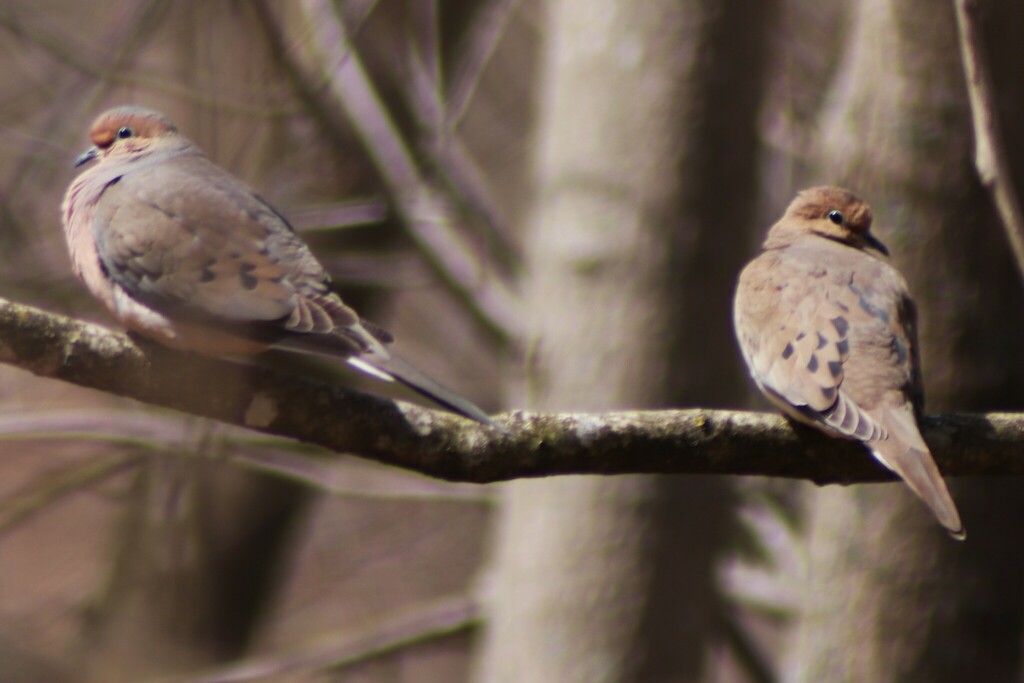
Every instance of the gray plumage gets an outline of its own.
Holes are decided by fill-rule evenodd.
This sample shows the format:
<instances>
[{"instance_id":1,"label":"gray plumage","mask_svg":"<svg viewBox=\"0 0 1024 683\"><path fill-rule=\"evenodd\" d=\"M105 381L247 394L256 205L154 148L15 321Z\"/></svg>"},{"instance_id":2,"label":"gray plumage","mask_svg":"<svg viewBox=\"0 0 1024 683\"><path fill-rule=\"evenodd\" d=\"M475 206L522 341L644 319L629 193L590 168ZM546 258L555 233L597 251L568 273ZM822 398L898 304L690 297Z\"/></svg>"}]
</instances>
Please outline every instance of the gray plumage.
<instances>
[{"instance_id":1,"label":"gray plumage","mask_svg":"<svg viewBox=\"0 0 1024 683\"><path fill-rule=\"evenodd\" d=\"M487 425L495 425L480 409L392 354L389 334L367 324L332 291L328 274L285 219L246 184L210 161L163 114L135 107L121 107L100 115L90 133L94 146L79 158L78 166L99 159L71 183L62 206L65 232L76 273L126 328L176 348L212 355L257 353L271 345L340 357L363 371L385 380L396 380L457 413Z\"/></svg>"}]
</instances>

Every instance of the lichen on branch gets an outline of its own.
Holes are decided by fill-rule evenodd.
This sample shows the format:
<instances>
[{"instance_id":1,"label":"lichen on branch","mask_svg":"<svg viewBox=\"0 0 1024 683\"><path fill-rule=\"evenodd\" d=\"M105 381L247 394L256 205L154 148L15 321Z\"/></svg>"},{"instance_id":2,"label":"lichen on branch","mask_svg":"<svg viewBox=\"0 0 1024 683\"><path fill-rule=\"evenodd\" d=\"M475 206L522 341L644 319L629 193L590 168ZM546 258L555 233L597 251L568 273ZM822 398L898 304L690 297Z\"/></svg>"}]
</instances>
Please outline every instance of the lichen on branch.
<instances>
[{"instance_id":1,"label":"lichen on branch","mask_svg":"<svg viewBox=\"0 0 1024 683\"><path fill-rule=\"evenodd\" d=\"M857 444L831 439L772 414L702 409L615 412L595 414L535 414L517 410L497 417L507 434L438 410L379 398L281 369L185 354L149 344L139 344L120 332L0 299L0 361L48 378L57 379L262 432L298 440L448 480L481 483L552 475L651 473L757 475L805 479L821 483L848 483L892 480L891 475ZM921 429L945 475L1024 475L1024 414L947 414L925 418Z\"/></svg>"}]
</instances>

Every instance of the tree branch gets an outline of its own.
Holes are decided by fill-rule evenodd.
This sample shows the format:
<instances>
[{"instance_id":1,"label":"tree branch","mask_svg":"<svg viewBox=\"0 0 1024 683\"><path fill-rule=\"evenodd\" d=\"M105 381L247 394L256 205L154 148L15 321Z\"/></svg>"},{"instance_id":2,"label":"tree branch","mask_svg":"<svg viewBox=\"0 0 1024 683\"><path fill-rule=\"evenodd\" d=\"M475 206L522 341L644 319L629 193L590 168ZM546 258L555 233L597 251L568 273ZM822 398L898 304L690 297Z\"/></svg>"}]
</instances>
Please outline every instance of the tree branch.
<instances>
[{"instance_id":1,"label":"tree branch","mask_svg":"<svg viewBox=\"0 0 1024 683\"><path fill-rule=\"evenodd\" d=\"M564 474L662 473L760 475L807 479L820 483L884 481L893 478L857 444L834 440L770 414L700 409L582 414L533 414L517 411L500 419L512 432L507 435L447 413L378 398L273 368L210 359L134 342L124 334L0 299L0 361L49 377L275 435L292 438L448 480L479 483ZM1024 414L950 414L925 418L922 431L942 469L947 475L1024 475Z\"/></svg>"},{"instance_id":2,"label":"tree branch","mask_svg":"<svg viewBox=\"0 0 1024 683\"><path fill-rule=\"evenodd\" d=\"M977 17L981 7L979 0L954 0L959 31L959 38L975 135L975 164L983 185L991 193L1009 240L1019 272L1024 279L1024 215L1013 182L997 116L996 100L992 78L984 54L984 48Z\"/></svg>"},{"instance_id":3,"label":"tree branch","mask_svg":"<svg viewBox=\"0 0 1024 683\"><path fill-rule=\"evenodd\" d=\"M306 673L329 670L336 675L339 670L428 641L445 637L477 626L480 622L479 609L474 600L466 596L456 595L431 604L421 606L407 613L395 615L381 620L367 629L321 639L329 641L301 652L253 658L195 675L172 679L176 683L232 683L283 678L292 673Z\"/></svg>"},{"instance_id":4,"label":"tree branch","mask_svg":"<svg viewBox=\"0 0 1024 683\"><path fill-rule=\"evenodd\" d=\"M488 332L501 341L511 340L517 327L519 302L507 283L477 258L473 245L456 230L457 221L444 198L422 175L395 122L384 104L351 43L349 33L330 2L323 0L307 0L303 5L309 24L313 43L323 62L322 69L333 71L328 83L328 92L345 112L387 186L410 237L449 289L460 298Z\"/></svg>"}]
</instances>

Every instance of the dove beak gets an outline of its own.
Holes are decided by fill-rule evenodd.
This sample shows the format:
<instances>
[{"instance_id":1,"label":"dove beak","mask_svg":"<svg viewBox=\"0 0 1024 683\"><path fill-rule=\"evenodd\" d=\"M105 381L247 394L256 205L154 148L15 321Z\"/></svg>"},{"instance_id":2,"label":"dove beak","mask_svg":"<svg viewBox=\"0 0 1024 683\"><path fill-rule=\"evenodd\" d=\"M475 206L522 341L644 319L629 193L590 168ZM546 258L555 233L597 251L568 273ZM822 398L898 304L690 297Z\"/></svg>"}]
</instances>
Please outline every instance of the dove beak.
<instances>
[{"instance_id":1,"label":"dove beak","mask_svg":"<svg viewBox=\"0 0 1024 683\"><path fill-rule=\"evenodd\" d=\"M93 146L88 149L75 159L74 167L77 168L91 161L99 156L100 152L99 147Z\"/></svg>"},{"instance_id":2,"label":"dove beak","mask_svg":"<svg viewBox=\"0 0 1024 683\"><path fill-rule=\"evenodd\" d=\"M869 232L864 234L864 237L868 245L888 257L889 253L887 247L872 234Z\"/></svg>"}]
</instances>

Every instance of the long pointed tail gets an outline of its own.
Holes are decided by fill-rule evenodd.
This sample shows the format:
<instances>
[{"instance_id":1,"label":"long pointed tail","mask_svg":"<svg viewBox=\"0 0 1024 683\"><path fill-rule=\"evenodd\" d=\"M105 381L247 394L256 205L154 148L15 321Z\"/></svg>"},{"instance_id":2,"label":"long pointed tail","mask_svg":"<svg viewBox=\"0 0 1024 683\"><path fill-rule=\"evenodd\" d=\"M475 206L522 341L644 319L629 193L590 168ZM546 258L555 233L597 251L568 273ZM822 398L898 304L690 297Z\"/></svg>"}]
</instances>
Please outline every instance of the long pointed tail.
<instances>
[{"instance_id":1,"label":"long pointed tail","mask_svg":"<svg viewBox=\"0 0 1024 683\"><path fill-rule=\"evenodd\" d=\"M445 387L399 357L391 353L387 360L372 356L358 356L347 359L351 365L369 374L393 379L434 402L462 416L493 428L505 431L477 406L453 391Z\"/></svg>"},{"instance_id":2,"label":"long pointed tail","mask_svg":"<svg viewBox=\"0 0 1024 683\"><path fill-rule=\"evenodd\" d=\"M432 401L459 415L507 433L505 429L494 422L478 407L452 390L448 389L384 347L390 339L390 335L381 329L371 325L369 330L357 325L352 334L362 338L362 344L358 345L343 335L315 334L291 335L275 340L276 346L287 349L345 359L347 363L365 373L385 381L397 381Z\"/></svg>"},{"instance_id":3,"label":"long pointed tail","mask_svg":"<svg viewBox=\"0 0 1024 683\"><path fill-rule=\"evenodd\" d=\"M874 447L880 444L872 444L874 455L885 465L899 475L914 492L929 507L939 523L947 529L952 537L958 540L965 540L966 531L946 485L930 453L913 447L882 454Z\"/></svg>"}]
</instances>

